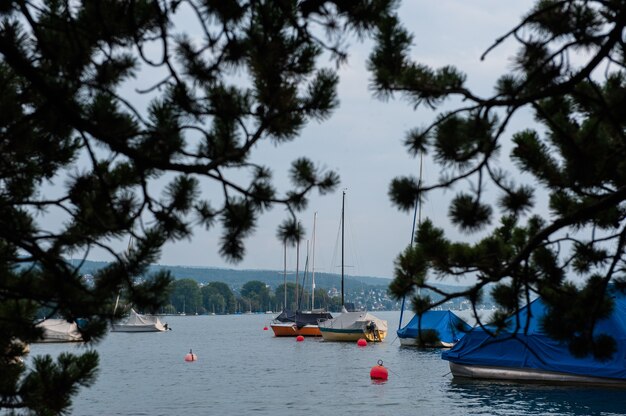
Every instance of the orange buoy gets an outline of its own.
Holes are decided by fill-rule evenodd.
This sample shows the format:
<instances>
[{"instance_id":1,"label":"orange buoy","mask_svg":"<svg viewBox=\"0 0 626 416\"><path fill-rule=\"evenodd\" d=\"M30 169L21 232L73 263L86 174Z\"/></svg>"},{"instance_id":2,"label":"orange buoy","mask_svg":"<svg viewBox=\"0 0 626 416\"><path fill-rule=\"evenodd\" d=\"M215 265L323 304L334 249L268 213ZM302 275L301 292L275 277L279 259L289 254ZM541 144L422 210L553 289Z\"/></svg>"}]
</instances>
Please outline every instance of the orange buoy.
<instances>
[{"instance_id":1,"label":"orange buoy","mask_svg":"<svg viewBox=\"0 0 626 416\"><path fill-rule=\"evenodd\" d=\"M377 365L373 367L372 368L370 372L370 376L372 380L381 380L386 381L388 378L388 370L383 366L383 362L382 360L378 360L378 365Z\"/></svg>"},{"instance_id":2,"label":"orange buoy","mask_svg":"<svg viewBox=\"0 0 626 416\"><path fill-rule=\"evenodd\" d=\"M191 349L190 348L190 352L184 356L186 357L183 359L187 362L197 361L197 355L193 353Z\"/></svg>"},{"instance_id":3,"label":"orange buoy","mask_svg":"<svg viewBox=\"0 0 626 416\"><path fill-rule=\"evenodd\" d=\"M300 335L299 334L296 338L297 343L298 342L300 342L304 341L304 336Z\"/></svg>"},{"instance_id":4,"label":"orange buoy","mask_svg":"<svg viewBox=\"0 0 626 416\"><path fill-rule=\"evenodd\" d=\"M268 327L266 326L262 329L265 331L269 330L268 329Z\"/></svg>"},{"instance_id":5,"label":"orange buoy","mask_svg":"<svg viewBox=\"0 0 626 416\"><path fill-rule=\"evenodd\" d=\"M357 342L357 344L360 348L361 347L367 346L367 341L363 338L359 338Z\"/></svg>"}]
</instances>

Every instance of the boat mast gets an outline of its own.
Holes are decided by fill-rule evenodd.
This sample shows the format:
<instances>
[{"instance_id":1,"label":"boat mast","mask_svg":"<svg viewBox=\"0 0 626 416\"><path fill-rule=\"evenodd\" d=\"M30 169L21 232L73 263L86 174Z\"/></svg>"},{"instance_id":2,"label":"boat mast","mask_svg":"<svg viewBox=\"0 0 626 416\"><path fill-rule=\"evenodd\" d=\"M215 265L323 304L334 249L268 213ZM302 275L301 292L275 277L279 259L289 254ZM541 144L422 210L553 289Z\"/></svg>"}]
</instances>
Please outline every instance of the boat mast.
<instances>
[{"instance_id":1,"label":"boat mast","mask_svg":"<svg viewBox=\"0 0 626 416\"><path fill-rule=\"evenodd\" d=\"M412 229L411 230L411 237L409 247L412 247L414 240L416 225L416 216L417 218L417 225L421 224L421 204L420 197L422 181L423 169L423 151L420 154L420 165L419 169L418 190L418 194L416 195L414 212ZM401 311L399 320L399 324L398 329L401 329L402 323L403 313L405 305L406 295L404 295L402 299Z\"/></svg>"},{"instance_id":2,"label":"boat mast","mask_svg":"<svg viewBox=\"0 0 626 416\"><path fill-rule=\"evenodd\" d=\"M311 311L315 310L314 309L315 289L315 251L316 229L316 222L317 212L315 212L314 215L313 233L312 238L312 284L311 307Z\"/></svg>"},{"instance_id":3,"label":"boat mast","mask_svg":"<svg viewBox=\"0 0 626 416\"><path fill-rule=\"evenodd\" d=\"M297 311L299 308L298 284L299 274L299 246L300 242L299 235L296 244L296 266L295 287L295 310ZM300 222L298 222L298 230L300 227Z\"/></svg>"},{"instance_id":4,"label":"boat mast","mask_svg":"<svg viewBox=\"0 0 626 416\"><path fill-rule=\"evenodd\" d=\"M130 236L128 245L127 250L127 256L130 256L133 245L133 238L132 233ZM115 314L119 304L121 290L120 288L117 295L113 313L114 316Z\"/></svg>"},{"instance_id":5,"label":"boat mast","mask_svg":"<svg viewBox=\"0 0 626 416\"><path fill-rule=\"evenodd\" d=\"M344 226L345 218L345 190L343 191L342 200L341 225L341 300L342 310L344 307L344 236L345 224Z\"/></svg>"},{"instance_id":6,"label":"boat mast","mask_svg":"<svg viewBox=\"0 0 626 416\"><path fill-rule=\"evenodd\" d=\"M287 309L287 295L286 276L286 241L284 241L284 270L283 274L284 280L284 305L283 310L286 311Z\"/></svg>"}]
</instances>

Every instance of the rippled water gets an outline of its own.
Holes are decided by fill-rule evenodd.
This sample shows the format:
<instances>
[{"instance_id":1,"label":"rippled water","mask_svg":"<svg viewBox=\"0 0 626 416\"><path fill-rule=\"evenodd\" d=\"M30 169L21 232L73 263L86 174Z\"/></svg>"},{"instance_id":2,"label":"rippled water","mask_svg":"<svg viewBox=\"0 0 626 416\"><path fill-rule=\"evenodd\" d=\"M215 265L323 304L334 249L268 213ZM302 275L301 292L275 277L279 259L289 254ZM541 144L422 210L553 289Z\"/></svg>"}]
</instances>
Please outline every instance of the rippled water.
<instances>
[{"instance_id":1,"label":"rippled water","mask_svg":"<svg viewBox=\"0 0 626 416\"><path fill-rule=\"evenodd\" d=\"M111 333L97 347L101 362L98 380L92 387L80 391L73 404L72 415L295 415L446 415L626 415L626 390L452 380L447 362L440 359L440 350L422 351L401 347L395 336L399 312L382 312L375 315L389 320L390 333L385 342L361 348L352 343L334 343L308 338L302 343L292 338L274 338L272 332L262 330L270 322L271 315L192 316L164 318L174 330L164 333ZM371 382L369 372L380 358L391 372L386 383ZM67 345L36 344L31 347L31 354L53 353L78 347ZM191 347L199 360L188 364L183 358Z\"/></svg>"}]
</instances>

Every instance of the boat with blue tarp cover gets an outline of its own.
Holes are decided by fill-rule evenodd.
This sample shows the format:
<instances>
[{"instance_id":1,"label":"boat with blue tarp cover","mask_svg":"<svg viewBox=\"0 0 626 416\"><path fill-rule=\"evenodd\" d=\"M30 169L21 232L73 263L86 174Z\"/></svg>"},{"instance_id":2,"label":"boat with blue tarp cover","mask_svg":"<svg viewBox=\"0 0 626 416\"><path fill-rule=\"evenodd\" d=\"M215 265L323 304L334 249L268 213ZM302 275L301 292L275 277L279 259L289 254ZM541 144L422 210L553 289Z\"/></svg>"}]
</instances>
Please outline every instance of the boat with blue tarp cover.
<instances>
[{"instance_id":1,"label":"boat with blue tarp cover","mask_svg":"<svg viewBox=\"0 0 626 416\"><path fill-rule=\"evenodd\" d=\"M616 340L616 350L610 359L599 361L590 355L582 358L575 357L570 353L567 343L550 338L542 328L542 319L547 313L547 306L539 297L520 310L518 314L509 318L509 328L516 328L515 322L520 322L518 331L502 331L493 338L484 328L476 327L462 338L453 348L442 353L442 358L450 362L450 368L454 377L507 380L512 381L531 381L620 385L626 388L626 295L613 291L614 303L614 310L608 318L597 321L594 330L594 335L607 334Z\"/></svg>"},{"instance_id":2,"label":"boat with blue tarp cover","mask_svg":"<svg viewBox=\"0 0 626 416\"><path fill-rule=\"evenodd\" d=\"M421 322L417 314L403 327L397 331L397 335L402 346L417 346L421 344L426 347L451 347L463 337L472 327L453 312L448 310L430 310L421 315ZM421 329L422 342L420 342L419 333Z\"/></svg>"}]
</instances>

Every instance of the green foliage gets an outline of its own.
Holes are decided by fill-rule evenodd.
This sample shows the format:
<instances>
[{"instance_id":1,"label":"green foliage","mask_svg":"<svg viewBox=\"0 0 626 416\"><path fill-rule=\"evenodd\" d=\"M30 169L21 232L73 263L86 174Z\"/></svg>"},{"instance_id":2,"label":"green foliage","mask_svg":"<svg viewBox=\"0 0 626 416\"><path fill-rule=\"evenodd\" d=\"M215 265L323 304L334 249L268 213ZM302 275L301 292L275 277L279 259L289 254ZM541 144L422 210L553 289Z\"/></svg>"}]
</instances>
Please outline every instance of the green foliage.
<instances>
[{"instance_id":1,"label":"green foliage","mask_svg":"<svg viewBox=\"0 0 626 416\"><path fill-rule=\"evenodd\" d=\"M27 375L21 385L18 394L22 399L27 407L33 410L37 414L57 414L62 413L71 406L71 397L77 393L79 386L89 387L95 380L96 370L98 363L98 356L96 352L90 351L78 356L65 352L59 355L55 363L50 356L38 357L34 359L34 370Z\"/></svg>"},{"instance_id":2,"label":"green foliage","mask_svg":"<svg viewBox=\"0 0 626 416\"><path fill-rule=\"evenodd\" d=\"M268 309L272 300L270 290L264 282L258 281L249 281L241 288L241 296L249 301L251 305L251 309L255 311L263 311Z\"/></svg>"},{"instance_id":3,"label":"green foliage","mask_svg":"<svg viewBox=\"0 0 626 416\"><path fill-rule=\"evenodd\" d=\"M0 311L0 380L0 405L41 414L66 413L74 386L87 384L94 377L85 363L81 372L68 365L42 364L40 380L57 373L67 375L67 395L59 397L60 402L36 401L29 394L39 388L32 370L18 371L11 361L25 352L13 347L16 338L28 344L40 336L32 321L39 309L72 320L81 317L89 322L82 335L92 343L106 335L108 325L124 312L113 308L117 297L141 310L157 310L170 300L180 309L181 295L189 312L203 307L201 293L179 283L171 287L168 273L148 273L149 264L157 262L163 245L189 237L196 225L221 230L220 254L230 261L239 261L245 254L244 240L254 231L259 216L272 207L284 206L292 223L312 191L332 192L340 178L305 159L294 161L287 190L275 188L271 168L265 165L256 152L261 142L280 144L295 140L310 120L326 120L337 106L338 67L325 68L321 58L328 56L340 63L346 58L345 38L352 33L365 37L393 13L394 0L336 1L197 1L104 0L100 1L0 1L0 151ZM64 258L86 259L95 248L109 253L114 262L95 273L92 284L79 275L80 264L70 264ZM204 301L234 312L232 296L215 287ZM130 236L134 242L128 252L119 252L115 247ZM178 24L183 12L195 21ZM288 228L284 240L293 239L294 228ZM187 33L188 27L197 27L199 33Z\"/></svg>"},{"instance_id":4,"label":"green foliage","mask_svg":"<svg viewBox=\"0 0 626 416\"><path fill-rule=\"evenodd\" d=\"M174 306L175 310L180 313L182 312L191 314L196 313L202 313L203 301L202 294L197 282L192 279L176 279L171 284L169 303Z\"/></svg>"},{"instance_id":5,"label":"green foliage","mask_svg":"<svg viewBox=\"0 0 626 416\"><path fill-rule=\"evenodd\" d=\"M224 314L225 313L235 313L236 309L236 302L234 294L228 285L222 282L211 282L201 288L202 299L202 303L205 310L214 313Z\"/></svg>"},{"instance_id":6,"label":"green foliage","mask_svg":"<svg viewBox=\"0 0 626 416\"><path fill-rule=\"evenodd\" d=\"M296 287L295 283L291 282L287 282L286 284L281 284L276 287L274 294L277 303L281 309L296 310L296 304L297 298ZM286 294L286 305L285 302L285 292Z\"/></svg>"},{"instance_id":7,"label":"green foliage","mask_svg":"<svg viewBox=\"0 0 626 416\"><path fill-rule=\"evenodd\" d=\"M626 29L626 5L620 1L539 0L519 24L494 42L481 59L505 41L517 41L518 51L511 59L514 68L494 81L494 95L480 96L465 86L465 77L458 69L447 66L433 68L412 59L411 36L393 19L387 19L377 32L378 42L369 61L377 94L385 98L400 93L416 107L424 105L439 110L439 115L431 124L410 130L405 141L409 155L428 155L442 168L443 176L432 184L405 177L392 180L389 193L392 201L400 210L409 210L418 196L425 199L429 192L454 190L448 209L449 221L469 236L468 242L448 240L444 231L427 219L419 228L415 244L398 256L392 291L396 297L416 293L416 288L435 289L430 282L433 278L463 279L474 283L466 290L448 293L441 291L442 299L429 305L419 298L414 305L417 311L443 304L458 296L476 302L487 286L500 308L493 320L502 329L505 318L538 295L550 306L545 328L553 337L568 342L573 353L604 359L615 351L609 334L592 335L595 323L612 312L609 290L624 290L624 251L626 240L626 139L626 66L623 36ZM522 111L533 112L537 125L513 132L511 121ZM443 101L463 102L459 107L442 107ZM500 155L501 149L510 149L509 155Z\"/></svg>"}]
</instances>

